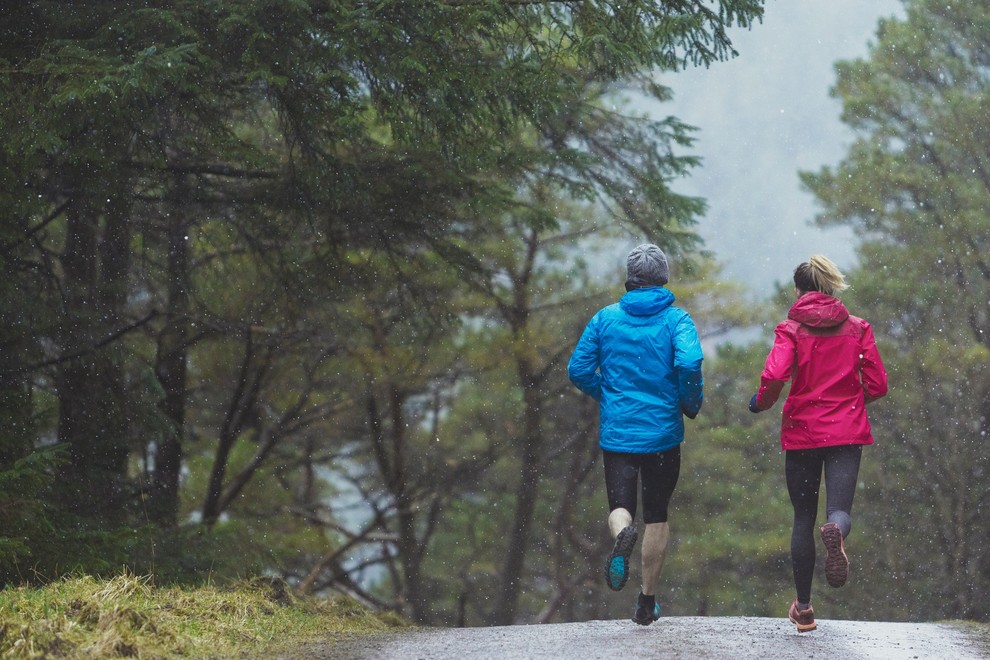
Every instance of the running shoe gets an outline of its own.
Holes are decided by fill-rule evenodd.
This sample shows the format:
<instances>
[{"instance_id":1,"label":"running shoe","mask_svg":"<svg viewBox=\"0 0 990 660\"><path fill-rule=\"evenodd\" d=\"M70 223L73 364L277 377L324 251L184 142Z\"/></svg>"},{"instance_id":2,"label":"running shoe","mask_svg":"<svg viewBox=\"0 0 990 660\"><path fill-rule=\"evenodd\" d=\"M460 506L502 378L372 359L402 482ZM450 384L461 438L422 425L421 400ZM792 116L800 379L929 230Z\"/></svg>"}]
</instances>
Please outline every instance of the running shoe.
<instances>
[{"instance_id":1,"label":"running shoe","mask_svg":"<svg viewBox=\"0 0 990 660\"><path fill-rule=\"evenodd\" d=\"M791 622L795 624L799 633L801 633L815 630L817 628L814 616L813 607L809 606L806 610L799 610L796 597L790 607L788 617Z\"/></svg>"},{"instance_id":2,"label":"running shoe","mask_svg":"<svg viewBox=\"0 0 990 660\"><path fill-rule=\"evenodd\" d=\"M650 598L640 594L638 598L636 609L631 621L644 626L649 625L656 621L660 618L660 608L659 604L655 602L655 598Z\"/></svg>"},{"instance_id":3,"label":"running shoe","mask_svg":"<svg viewBox=\"0 0 990 660\"><path fill-rule=\"evenodd\" d=\"M625 586L629 575L629 560L638 536L635 526L627 526L619 532L612 550L605 563L605 578L607 586L614 591L619 591Z\"/></svg>"},{"instance_id":4,"label":"running shoe","mask_svg":"<svg viewBox=\"0 0 990 660\"><path fill-rule=\"evenodd\" d=\"M827 553L825 561L825 576L829 585L836 588L844 585L848 579L849 569L849 562L844 547L844 542L841 531L835 522L824 524L820 529L821 537Z\"/></svg>"}]
</instances>

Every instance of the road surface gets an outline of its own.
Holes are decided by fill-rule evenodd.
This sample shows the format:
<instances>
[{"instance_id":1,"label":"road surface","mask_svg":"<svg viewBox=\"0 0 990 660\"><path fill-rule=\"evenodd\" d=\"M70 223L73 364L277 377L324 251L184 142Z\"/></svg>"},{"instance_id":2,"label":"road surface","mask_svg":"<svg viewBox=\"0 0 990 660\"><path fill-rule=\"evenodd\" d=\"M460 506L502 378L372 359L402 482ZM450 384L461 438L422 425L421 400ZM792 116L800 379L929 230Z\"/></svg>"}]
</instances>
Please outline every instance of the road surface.
<instances>
[{"instance_id":1,"label":"road surface","mask_svg":"<svg viewBox=\"0 0 990 660\"><path fill-rule=\"evenodd\" d=\"M990 658L989 641L954 625L927 623L896 623L826 620L818 621L818 630L800 635L787 619L748 617L664 617L650 627L637 626L630 621L593 621L577 623L453 629L421 629L346 639L305 647L285 658L370 659L374 658L453 659L495 658L602 658L607 660L641 658L772 658L776 660L822 658L898 660L933 658L955 660Z\"/></svg>"}]
</instances>

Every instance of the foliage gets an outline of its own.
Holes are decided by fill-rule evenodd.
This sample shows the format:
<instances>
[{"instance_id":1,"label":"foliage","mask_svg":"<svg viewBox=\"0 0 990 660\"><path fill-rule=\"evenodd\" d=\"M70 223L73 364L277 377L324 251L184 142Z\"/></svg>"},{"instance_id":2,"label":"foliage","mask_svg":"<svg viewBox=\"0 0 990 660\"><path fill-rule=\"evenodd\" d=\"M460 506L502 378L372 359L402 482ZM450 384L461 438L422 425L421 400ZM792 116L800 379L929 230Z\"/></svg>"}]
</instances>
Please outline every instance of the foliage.
<instances>
[{"instance_id":1,"label":"foliage","mask_svg":"<svg viewBox=\"0 0 990 660\"><path fill-rule=\"evenodd\" d=\"M705 364L705 402L702 413L689 427L682 455L682 470L672 505L672 550L661 580L672 614L691 615L743 615L778 616L790 583L790 505L783 479L783 461L778 439L779 417L772 414L755 416L745 408L749 397L755 389L754 368L765 356L765 347L759 342L746 349L724 344Z\"/></svg>"},{"instance_id":2,"label":"foliage","mask_svg":"<svg viewBox=\"0 0 990 660\"><path fill-rule=\"evenodd\" d=\"M18 460L8 469L0 472L0 499L4 504L0 514L0 572L10 574L21 559L34 555L39 548L31 548L33 544L52 540L57 535L46 510L46 493L49 469L56 459L55 451L49 450L44 452L34 452Z\"/></svg>"},{"instance_id":3,"label":"foliage","mask_svg":"<svg viewBox=\"0 0 990 660\"><path fill-rule=\"evenodd\" d=\"M661 587L665 611L680 614L774 612L789 572L781 568L787 549L780 539L790 514L775 458L779 456L769 417L756 418L744 409L752 386L746 384L756 352L727 348L705 361L707 400L700 419L689 424L681 481L675 494L671 521L675 541ZM527 582L520 599L521 620L544 622L609 618L628 605L626 595L609 592L601 578L601 561L612 545L605 522L607 513L597 440L597 406L569 384L562 368L552 370L539 403L542 436L538 443L538 483L530 552L522 578ZM494 620L490 595L500 588L505 569L505 537L516 522L523 459L523 398L506 393L518 368L514 361L492 360L492 348L512 338L507 328L487 327L480 331L479 357L488 368L465 381L443 424L441 437L453 436L469 444L486 434L508 449L479 482L459 485L465 493L447 509L423 567L439 590L431 600L431 620L458 625L478 625ZM537 277L531 283L534 306L526 347L539 365L552 358L561 336L577 338L590 315L619 295L614 286L598 290L577 271L570 278L575 291L551 278L546 289ZM690 310L693 300L706 300L694 316L703 333L715 335L732 324L734 292L726 282L687 277L676 284ZM568 313L547 303L583 292L584 296ZM737 587L744 576L749 589L742 595ZM746 316L753 319L761 306L753 305Z\"/></svg>"},{"instance_id":4,"label":"foliage","mask_svg":"<svg viewBox=\"0 0 990 660\"><path fill-rule=\"evenodd\" d=\"M843 118L859 135L841 164L803 177L823 205L820 222L849 224L861 235L860 266L852 278L851 305L875 324L891 380L891 396L871 409L882 463L862 501L864 524L875 533L871 563L862 570L894 616L913 618L961 617L987 620L990 526L986 525L988 455L984 447L990 423L990 382L987 377L990 360L990 288L988 207L990 192L986 155L989 146L983 126L990 96L985 55L990 14L982 3L906 1L907 17L882 22L869 59L840 63L835 93L844 104Z\"/></svg>"},{"instance_id":5,"label":"foliage","mask_svg":"<svg viewBox=\"0 0 990 660\"><path fill-rule=\"evenodd\" d=\"M572 415L577 399L556 367L597 293L580 254L615 236L649 236L689 267L701 243L692 230L704 201L675 194L669 184L699 163L688 154L692 130L676 120L625 116L620 95L633 89L663 100L671 93L651 80L654 70L715 62L734 55L725 28L760 19L761 0L635 2L293 2L188 0L131 7L98 0L55 12L40 1L3 7L0 28L0 251L4 406L17 432L4 430L1 470L55 441L69 457L45 473L41 527L62 531L64 518L105 539L53 546L51 567L98 569L82 559L98 555L177 582L208 571L219 577L276 572L305 593L339 590L382 608L404 609L419 620L456 611L433 585L432 544L451 535L448 518L468 515L463 498L504 502L511 539L486 546L507 565L493 573L502 616L514 619L522 576L552 572L527 563L535 518L576 533L589 519L552 488L561 474L575 498L587 493L588 423ZM553 587L564 600L582 580L570 576L590 550L579 543L555 545ZM37 541L15 549L26 563L39 562ZM547 462L547 479L524 473ZM570 477L576 447L580 480ZM526 594L527 616L539 600ZM568 437L562 451L547 440Z\"/></svg>"},{"instance_id":6,"label":"foliage","mask_svg":"<svg viewBox=\"0 0 990 660\"><path fill-rule=\"evenodd\" d=\"M52 474L66 458L63 447L53 446L39 449L17 460L7 469L0 469L0 578L4 584L42 581L67 572L86 572L99 573L112 570L127 561L129 548L148 534L147 529L97 529L55 506L52 496Z\"/></svg>"},{"instance_id":7,"label":"foliage","mask_svg":"<svg viewBox=\"0 0 990 660\"><path fill-rule=\"evenodd\" d=\"M588 317L617 295L588 257L643 237L662 244L679 268L672 289L700 327L708 350L705 412L691 425L672 521L675 541L663 582L670 613L777 614L788 598L787 507L772 415L752 416L744 409L765 351L758 346L707 346L742 326L773 323L705 258L693 229L705 202L673 193L671 183L700 163L689 155L693 131L672 117L660 121L626 115L621 94L634 90L665 101L671 93L651 80L655 71L715 62L733 54L724 28L760 18L759 0L588 2L177 2L129 7L100 0L53 12L47 2L26 2L0 8L0 580L6 585L80 570L103 575L126 564L165 583L276 574L303 593L342 592L382 610L401 610L421 622L462 624L602 618L629 604L604 590L597 570L607 548L593 406L570 387L560 366ZM802 176L823 207L820 223L852 225L862 240L847 304L874 324L891 377L891 395L870 408L878 442L865 455L850 547L856 578L839 594L815 591L829 616L987 619L987 451L990 345L987 142L987 9L977 3L906 0L907 17L883 21L868 59L839 64L835 91L858 138L841 164ZM149 615L132 613L114 648L127 651ZM90 643L20 636L24 649ZM268 616L269 605L250 606L255 618Z\"/></svg>"}]
</instances>

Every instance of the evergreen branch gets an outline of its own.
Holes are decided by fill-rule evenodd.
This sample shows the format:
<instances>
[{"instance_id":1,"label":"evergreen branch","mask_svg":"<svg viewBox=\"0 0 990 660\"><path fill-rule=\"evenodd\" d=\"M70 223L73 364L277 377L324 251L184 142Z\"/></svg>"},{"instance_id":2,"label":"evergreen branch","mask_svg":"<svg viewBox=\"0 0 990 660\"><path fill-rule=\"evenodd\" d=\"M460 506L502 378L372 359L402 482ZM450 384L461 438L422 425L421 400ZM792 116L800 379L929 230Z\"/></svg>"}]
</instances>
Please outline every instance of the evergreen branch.
<instances>
[{"instance_id":1,"label":"evergreen branch","mask_svg":"<svg viewBox=\"0 0 990 660\"><path fill-rule=\"evenodd\" d=\"M26 232L22 237L15 241L3 244L0 248L0 252L6 254L23 243L29 241L38 233L57 218L62 215L69 206L72 201L66 201L56 208L49 216Z\"/></svg>"},{"instance_id":2,"label":"evergreen branch","mask_svg":"<svg viewBox=\"0 0 990 660\"><path fill-rule=\"evenodd\" d=\"M253 179L274 180L279 178L279 174L262 170L249 170L227 165L216 164L210 165L176 165L158 166L141 162L129 161L122 164L140 170L165 172L178 175L208 175L221 176L240 179Z\"/></svg>"},{"instance_id":3,"label":"evergreen branch","mask_svg":"<svg viewBox=\"0 0 990 660\"><path fill-rule=\"evenodd\" d=\"M43 361L9 370L0 371L0 377L29 373L36 370L67 362L97 351L119 339L131 331L147 324L159 315L158 310L153 310L144 317L125 326L115 331L104 338L87 347L74 352Z\"/></svg>"}]
</instances>

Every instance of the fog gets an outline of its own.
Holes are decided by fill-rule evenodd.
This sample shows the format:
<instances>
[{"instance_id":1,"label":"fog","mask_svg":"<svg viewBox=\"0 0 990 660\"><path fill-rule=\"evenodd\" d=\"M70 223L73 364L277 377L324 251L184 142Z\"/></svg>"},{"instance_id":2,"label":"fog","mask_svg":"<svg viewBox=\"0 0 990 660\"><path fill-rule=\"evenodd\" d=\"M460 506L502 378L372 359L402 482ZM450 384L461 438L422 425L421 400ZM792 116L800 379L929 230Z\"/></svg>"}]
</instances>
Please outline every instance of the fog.
<instances>
[{"instance_id":1,"label":"fog","mask_svg":"<svg viewBox=\"0 0 990 660\"><path fill-rule=\"evenodd\" d=\"M736 29L730 33L740 56L732 60L663 77L662 82L674 90L674 102L645 107L654 116L673 115L699 129L693 152L704 159L690 178L674 185L677 192L706 198L710 208L698 228L708 247L725 266L725 274L748 285L754 295L763 297L776 282L788 282L793 267L816 252L826 253L843 269L855 265L854 238L847 229L820 229L811 223L817 211L812 195L801 187L798 172L838 163L853 139L851 131L840 121L841 105L828 94L835 81L834 62L866 56L880 18L904 14L899 0L845 0L785 2L768 1L763 22L750 30Z\"/></svg>"}]
</instances>

